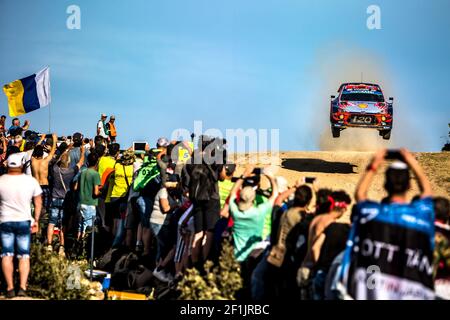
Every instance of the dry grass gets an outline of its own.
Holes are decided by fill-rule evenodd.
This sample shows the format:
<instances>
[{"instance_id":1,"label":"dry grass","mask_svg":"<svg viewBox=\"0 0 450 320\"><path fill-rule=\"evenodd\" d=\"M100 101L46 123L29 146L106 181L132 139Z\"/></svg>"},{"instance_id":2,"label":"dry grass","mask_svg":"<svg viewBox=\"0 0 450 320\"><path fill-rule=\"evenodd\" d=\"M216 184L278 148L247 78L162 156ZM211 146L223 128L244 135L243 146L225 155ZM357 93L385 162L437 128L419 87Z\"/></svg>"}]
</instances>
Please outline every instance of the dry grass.
<instances>
[{"instance_id":1,"label":"dry grass","mask_svg":"<svg viewBox=\"0 0 450 320\"><path fill-rule=\"evenodd\" d=\"M435 191L436 195L450 197L450 152L440 152L438 153L421 153L417 154L419 162L423 167L427 175L431 181Z\"/></svg>"}]
</instances>

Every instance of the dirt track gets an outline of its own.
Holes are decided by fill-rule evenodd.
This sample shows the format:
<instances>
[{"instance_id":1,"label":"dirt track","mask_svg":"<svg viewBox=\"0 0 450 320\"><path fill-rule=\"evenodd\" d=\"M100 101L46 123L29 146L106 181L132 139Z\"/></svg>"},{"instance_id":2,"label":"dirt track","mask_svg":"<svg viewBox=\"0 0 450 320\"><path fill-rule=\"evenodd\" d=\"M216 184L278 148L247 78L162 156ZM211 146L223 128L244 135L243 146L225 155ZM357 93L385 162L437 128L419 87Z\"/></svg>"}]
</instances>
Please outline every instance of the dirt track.
<instances>
[{"instance_id":1,"label":"dirt track","mask_svg":"<svg viewBox=\"0 0 450 320\"><path fill-rule=\"evenodd\" d=\"M326 187L334 189L344 189L353 197L356 185L360 177L361 172L364 171L374 152L342 151L326 151L300 152L291 151L287 152L280 152L279 157L275 157L272 162L277 175L285 176L291 186L299 177L305 176L308 177L317 177L318 181L320 187ZM424 168L431 181L436 195L450 197L450 152L438 153L414 153ZM369 197L375 200L381 200L385 195L383 188L384 180L383 173L385 168L381 168L376 176L369 193ZM235 161L240 165L238 169L238 174L241 174L245 165L254 154L246 155L237 155ZM267 165L270 161L268 156L258 154L257 162L257 166ZM410 198L419 193L417 183L413 181L411 192L408 194Z\"/></svg>"}]
</instances>

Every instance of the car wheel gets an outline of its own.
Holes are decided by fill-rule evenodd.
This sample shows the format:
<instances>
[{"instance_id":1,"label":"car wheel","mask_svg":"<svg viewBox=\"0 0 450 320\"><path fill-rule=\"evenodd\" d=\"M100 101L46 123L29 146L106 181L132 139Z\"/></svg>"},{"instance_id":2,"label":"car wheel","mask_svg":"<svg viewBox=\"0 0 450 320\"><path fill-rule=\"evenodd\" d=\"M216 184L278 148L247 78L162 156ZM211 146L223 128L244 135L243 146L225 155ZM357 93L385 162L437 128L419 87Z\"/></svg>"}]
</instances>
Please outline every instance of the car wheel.
<instances>
[{"instance_id":1,"label":"car wheel","mask_svg":"<svg viewBox=\"0 0 450 320\"><path fill-rule=\"evenodd\" d=\"M340 129L336 128L333 128L332 126L331 131L332 129L332 134L333 138L339 138L340 136Z\"/></svg>"},{"instance_id":2,"label":"car wheel","mask_svg":"<svg viewBox=\"0 0 450 320\"><path fill-rule=\"evenodd\" d=\"M389 140L391 136L391 130L386 130L385 132L384 130L382 136L384 140Z\"/></svg>"}]
</instances>

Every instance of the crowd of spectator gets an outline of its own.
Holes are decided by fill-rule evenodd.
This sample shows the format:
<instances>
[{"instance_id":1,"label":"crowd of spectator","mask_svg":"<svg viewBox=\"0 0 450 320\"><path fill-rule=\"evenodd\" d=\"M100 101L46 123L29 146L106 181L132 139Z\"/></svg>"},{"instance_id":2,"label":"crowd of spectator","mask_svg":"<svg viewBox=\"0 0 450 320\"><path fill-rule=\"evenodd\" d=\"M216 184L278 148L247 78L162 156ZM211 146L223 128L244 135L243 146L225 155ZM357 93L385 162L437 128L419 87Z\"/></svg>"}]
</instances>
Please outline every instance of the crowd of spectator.
<instances>
[{"instance_id":1,"label":"crowd of spectator","mask_svg":"<svg viewBox=\"0 0 450 320\"><path fill-rule=\"evenodd\" d=\"M40 234L39 241L45 245L47 250L66 258L74 259L82 255L88 235L96 230L101 238L95 253L98 258L112 248L123 248L138 255L159 281L170 286L179 282L188 268L195 267L202 273L205 260L217 261L223 241L229 239L234 247L234 256L240 265L243 287L236 298L256 300L293 299L334 299L342 297L338 284L343 282L339 277L346 254L352 259L358 250L350 240L356 235L371 237L365 223L374 212L388 212L394 220L402 217L417 218L424 225L431 220L435 237L423 248L402 233L393 233L383 238L411 249L423 250L432 263L433 272L414 281L434 290L433 283L439 283L435 290L440 298L449 298L447 288L450 274L449 225L450 208L448 199L433 196L430 183L414 156L404 148L398 152L398 159L390 163L385 173L385 188L388 195L381 203L368 200L367 194L374 176L388 156L386 150L378 151L363 174L355 192L355 202L345 191L321 188L318 180L301 178L291 187L283 176L274 176L269 170L248 165L242 175L237 175L236 165L227 160L226 140L201 135L196 146L193 141L170 141L165 137L158 138L154 147L147 145L144 152L118 145L115 117L102 114L93 140L78 132L69 137L36 133L30 130L28 121L22 126L19 119L14 119L10 128L6 130L5 117L0 118L0 227L4 284L7 298L26 295L30 258L31 234ZM406 197L411 185L410 170L416 175L422 193L411 201ZM407 268L403 259L393 269L399 281L412 278L400 272L397 268ZM19 288L14 287L14 256L19 260ZM387 227L380 224L370 227L381 229ZM268 188L262 188L264 180L269 184ZM351 213L352 219L340 219Z\"/></svg>"}]
</instances>

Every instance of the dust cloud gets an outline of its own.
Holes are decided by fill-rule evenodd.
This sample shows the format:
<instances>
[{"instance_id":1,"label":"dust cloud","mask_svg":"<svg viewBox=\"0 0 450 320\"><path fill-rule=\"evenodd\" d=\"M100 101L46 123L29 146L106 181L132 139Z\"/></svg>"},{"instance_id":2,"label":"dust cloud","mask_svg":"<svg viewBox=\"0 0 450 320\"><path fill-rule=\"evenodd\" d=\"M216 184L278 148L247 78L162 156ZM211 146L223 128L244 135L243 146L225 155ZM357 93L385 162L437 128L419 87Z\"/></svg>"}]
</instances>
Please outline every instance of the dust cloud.
<instances>
[{"instance_id":1,"label":"dust cloud","mask_svg":"<svg viewBox=\"0 0 450 320\"><path fill-rule=\"evenodd\" d=\"M321 115L310 129L312 134L316 139L316 144L320 151L374 151L380 148L392 148L405 147L418 151L423 144L410 119L414 105L403 106L404 101L398 98L401 94L397 91L391 71L384 63L382 58L364 49L336 44L332 44L318 54L316 62L311 68L312 77L316 80L315 92L312 96L315 113ZM332 138L329 120L330 95L335 95L341 83L348 82L361 82L376 83L380 85L386 98L394 96L394 124L390 140L384 140L375 129L351 128L341 131L341 138ZM415 139L411 140L412 135Z\"/></svg>"}]
</instances>

